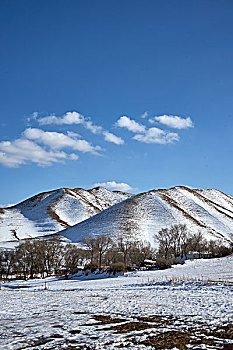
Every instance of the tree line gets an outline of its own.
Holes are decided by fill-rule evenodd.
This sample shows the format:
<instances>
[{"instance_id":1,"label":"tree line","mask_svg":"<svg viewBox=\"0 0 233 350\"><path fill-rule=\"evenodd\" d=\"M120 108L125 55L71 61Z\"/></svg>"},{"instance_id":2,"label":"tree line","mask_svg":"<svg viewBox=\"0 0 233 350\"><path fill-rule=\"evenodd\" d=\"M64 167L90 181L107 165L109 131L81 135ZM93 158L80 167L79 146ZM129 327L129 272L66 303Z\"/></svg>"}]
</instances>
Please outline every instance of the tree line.
<instances>
[{"instance_id":1,"label":"tree line","mask_svg":"<svg viewBox=\"0 0 233 350\"><path fill-rule=\"evenodd\" d=\"M96 237L89 237L84 239L80 242L83 248L79 248L74 244L64 244L56 239L28 239L19 244L14 250L4 250L0 251L0 279L7 278L14 275L16 278L25 279L39 277L44 277L54 275L62 275L66 276L78 272L80 268L88 269L92 271L108 267L111 272L118 272L127 270L128 266L139 265L146 259L152 259L154 252L149 243L145 242L136 241L127 235L118 237L116 243L109 237L105 235L100 235Z\"/></svg>"},{"instance_id":2,"label":"tree line","mask_svg":"<svg viewBox=\"0 0 233 350\"><path fill-rule=\"evenodd\" d=\"M81 267L87 270L93 271L97 269L107 268L111 272L116 272L125 271L133 266L143 266L145 260L150 260L154 262L154 266L160 268L165 268L179 261L186 259L189 250L201 255L208 252L209 256L214 257L219 257L227 255L232 252L232 247L227 247L220 241L207 241L203 236L201 232L190 234L187 229L186 225L174 225L169 228L162 228L158 233L153 236L158 249L156 250L152 248L149 242L143 242L135 239L133 234L125 233L113 239L106 235L87 237L82 240L80 247L74 244L65 244L57 239L28 239L22 242L13 250L0 250L0 279L12 276L23 279L56 275L62 275L67 276L76 273Z\"/></svg>"},{"instance_id":3,"label":"tree line","mask_svg":"<svg viewBox=\"0 0 233 350\"><path fill-rule=\"evenodd\" d=\"M67 275L77 272L77 266L82 263L85 258L85 251L76 247L75 245L71 244L63 245L60 241L53 239L36 239L30 240L28 239L19 244L14 250L2 250L0 253L0 278L7 278L13 275L17 278L22 278L26 280L28 278L33 278L38 276L43 277L62 274Z\"/></svg>"},{"instance_id":4,"label":"tree line","mask_svg":"<svg viewBox=\"0 0 233 350\"><path fill-rule=\"evenodd\" d=\"M200 231L196 233L191 234L188 230L186 225L178 224L170 227L161 229L158 233L154 235L154 240L159 246L157 253L157 257L164 259L168 262L172 262L176 259L186 259L188 252L192 251L193 252L201 257L206 255L208 257L222 257L228 255L232 252L232 245L227 246L220 240L211 240L207 241L203 236L203 235Z\"/></svg>"}]
</instances>

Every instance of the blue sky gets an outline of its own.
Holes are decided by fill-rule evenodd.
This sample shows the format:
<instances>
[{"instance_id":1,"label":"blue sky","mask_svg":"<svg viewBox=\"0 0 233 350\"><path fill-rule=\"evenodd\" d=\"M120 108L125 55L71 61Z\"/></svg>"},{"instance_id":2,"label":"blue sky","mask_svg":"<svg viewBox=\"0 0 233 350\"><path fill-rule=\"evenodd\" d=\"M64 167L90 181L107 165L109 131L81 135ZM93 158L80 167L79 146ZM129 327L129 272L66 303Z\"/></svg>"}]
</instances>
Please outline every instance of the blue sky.
<instances>
[{"instance_id":1,"label":"blue sky","mask_svg":"<svg viewBox=\"0 0 233 350\"><path fill-rule=\"evenodd\" d=\"M1 189L0 204L15 203L37 193L61 187L78 187L89 188L98 183L103 183L110 188L126 189L136 192L181 185L204 188L216 188L233 195L232 180L233 118L233 25L232 21L233 1L198 0L106 1L52 0L28 1L0 1L0 159Z\"/></svg>"}]
</instances>

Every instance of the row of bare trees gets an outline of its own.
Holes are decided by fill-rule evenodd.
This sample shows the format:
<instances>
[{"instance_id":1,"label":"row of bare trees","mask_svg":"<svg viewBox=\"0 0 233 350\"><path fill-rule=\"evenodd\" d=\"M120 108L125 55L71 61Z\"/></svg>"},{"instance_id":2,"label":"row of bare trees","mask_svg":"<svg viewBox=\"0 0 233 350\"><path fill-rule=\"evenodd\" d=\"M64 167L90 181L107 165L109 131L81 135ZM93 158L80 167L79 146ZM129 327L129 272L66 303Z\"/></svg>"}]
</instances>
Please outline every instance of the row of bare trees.
<instances>
[{"instance_id":1,"label":"row of bare trees","mask_svg":"<svg viewBox=\"0 0 233 350\"><path fill-rule=\"evenodd\" d=\"M186 259L189 251L192 251L200 255L200 257L204 255L211 257L218 257L225 256L231 253L232 249L223 244L221 240L213 240L207 241L203 236L201 232L190 234L187 229L186 225L178 224L170 227L161 229L154 237L156 243L159 243L159 247L157 255L166 259L172 259L177 258Z\"/></svg>"},{"instance_id":2,"label":"row of bare trees","mask_svg":"<svg viewBox=\"0 0 233 350\"><path fill-rule=\"evenodd\" d=\"M122 271L134 265L141 266L145 260L156 260L156 266L162 268L168 267L176 259L186 259L188 252L193 251L201 255L208 253L209 257L224 256L230 254L232 250L228 247L224 246L221 241L206 241L201 232L190 234L185 225L174 225L169 228L162 228L154 237L155 241L159 246L157 252L152 248L149 242L142 242L135 239L135 235L128 232L113 239L106 235L95 236L84 238L81 242L82 249L73 244L63 244L59 240L51 239L40 239L26 240L21 243L13 250L4 250L0 251L0 278L7 278L13 276L24 279L38 277L43 277L53 275L63 275L67 276L77 272L80 266L84 266L88 269L94 270L98 268L107 268L114 272L118 271Z\"/></svg>"},{"instance_id":3,"label":"row of bare trees","mask_svg":"<svg viewBox=\"0 0 233 350\"><path fill-rule=\"evenodd\" d=\"M67 276L75 273L83 266L92 270L105 267L110 267L114 272L126 270L128 266L139 265L146 259L151 259L154 253L149 243L144 243L134 240L131 236L127 235L118 237L116 241L105 235L93 237L89 237L82 240L83 249L79 248L74 244L62 244L59 240L49 239L40 239L26 240L18 245L15 250L4 250L0 251L0 278L7 278L11 276L24 279L38 277L42 277L54 275L63 275Z\"/></svg>"},{"instance_id":4,"label":"row of bare trees","mask_svg":"<svg viewBox=\"0 0 233 350\"><path fill-rule=\"evenodd\" d=\"M61 274L68 275L77 272L77 268L86 258L86 254L85 250L80 249L71 244L63 245L57 240L33 239L35 240L27 240L19 244L15 250L2 250L0 253L0 278L7 278L13 275L19 278L27 279L28 278L34 278L35 276L39 276L43 277L57 274L57 275Z\"/></svg>"},{"instance_id":5,"label":"row of bare trees","mask_svg":"<svg viewBox=\"0 0 233 350\"><path fill-rule=\"evenodd\" d=\"M115 264L119 264L119 266L123 266L125 270L129 266L136 265L140 266L145 259L152 259L155 253L151 246L149 242L143 242L136 240L132 235L127 234L117 237L115 241L109 237L105 235L101 235L96 237L88 237L83 239L82 243L86 246L89 253L90 264L100 268L104 265L105 266L111 266Z\"/></svg>"}]
</instances>

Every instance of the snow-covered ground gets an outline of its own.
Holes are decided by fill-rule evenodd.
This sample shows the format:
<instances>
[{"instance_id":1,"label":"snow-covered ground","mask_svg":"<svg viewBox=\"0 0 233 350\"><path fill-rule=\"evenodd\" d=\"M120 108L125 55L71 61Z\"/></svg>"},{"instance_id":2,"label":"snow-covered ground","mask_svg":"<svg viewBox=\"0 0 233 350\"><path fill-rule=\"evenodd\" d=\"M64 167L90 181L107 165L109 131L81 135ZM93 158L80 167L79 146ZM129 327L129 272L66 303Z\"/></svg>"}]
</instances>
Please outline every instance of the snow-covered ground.
<instances>
[{"instance_id":1,"label":"snow-covered ground","mask_svg":"<svg viewBox=\"0 0 233 350\"><path fill-rule=\"evenodd\" d=\"M185 265L178 265L168 270L158 271L142 271L112 278L104 278L104 275L76 276L68 280L53 278L47 278L48 290L44 290L44 280L20 281L14 281L3 284L0 293L1 306L0 310L0 349L124 349L184 349L188 348L193 349L232 349L233 345L232 335L233 305L233 256L219 259L188 261Z\"/></svg>"}]
</instances>

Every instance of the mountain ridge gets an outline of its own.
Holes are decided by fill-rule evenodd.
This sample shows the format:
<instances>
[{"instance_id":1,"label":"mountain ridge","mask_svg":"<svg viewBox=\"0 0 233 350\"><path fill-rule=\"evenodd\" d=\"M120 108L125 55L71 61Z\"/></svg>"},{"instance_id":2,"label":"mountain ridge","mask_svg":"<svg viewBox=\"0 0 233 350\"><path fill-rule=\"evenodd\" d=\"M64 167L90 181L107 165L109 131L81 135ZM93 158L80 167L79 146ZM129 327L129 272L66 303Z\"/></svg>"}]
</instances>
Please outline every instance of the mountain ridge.
<instances>
[{"instance_id":1,"label":"mountain ridge","mask_svg":"<svg viewBox=\"0 0 233 350\"><path fill-rule=\"evenodd\" d=\"M61 188L37 194L17 204L7 208L3 208L0 212L0 241L9 241L16 238L19 239L30 238L58 232L64 228L69 227L90 217L114 204L132 196L133 195L125 192L112 192L104 188L96 187L89 190L78 188L71 189L67 188Z\"/></svg>"},{"instance_id":2,"label":"mountain ridge","mask_svg":"<svg viewBox=\"0 0 233 350\"><path fill-rule=\"evenodd\" d=\"M229 242L233 229L233 196L224 193L216 189L205 189L191 188L187 186L174 186L170 188L155 189L134 195L126 192L108 190L100 186L86 190L79 187L71 189L66 187L37 194L13 206L0 210L0 241L11 241L44 236L58 235L73 242L77 242L85 236L104 234L115 236L129 232L139 239L150 241L153 246L153 235L163 228L179 223L186 224L190 232L202 231L207 239L221 239Z\"/></svg>"},{"instance_id":3,"label":"mountain ridge","mask_svg":"<svg viewBox=\"0 0 233 350\"><path fill-rule=\"evenodd\" d=\"M233 197L215 189L209 189L205 190L199 189L194 189L184 186L175 186L168 189L156 189L138 194L129 198L123 203L119 203L96 215L68 229L61 231L60 234L72 241L79 241L82 237L81 232L85 232L86 235L108 234L114 230L116 236L125 232L127 227L131 226L131 230L135 237L139 237L143 240L148 240L154 246L153 235L163 228L168 227L174 224L182 223L186 224L190 232L202 231L207 239L221 239L227 241L231 239L233 224Z\"/></svg>"}]
</instances>

